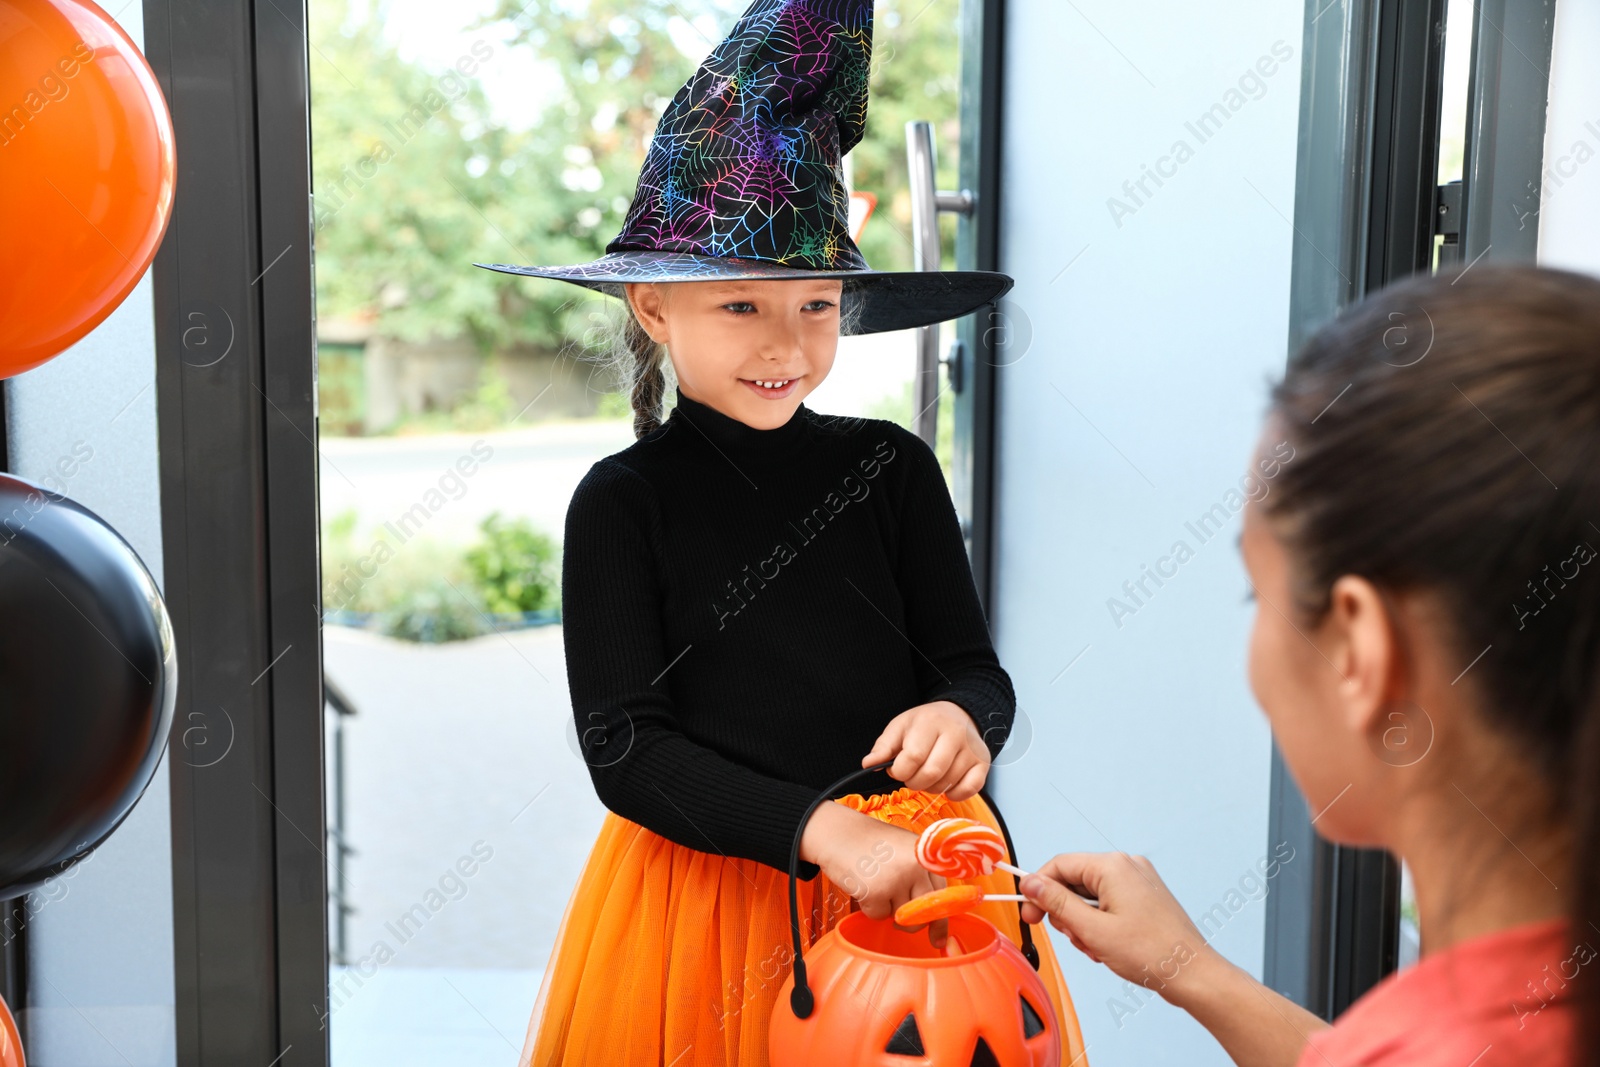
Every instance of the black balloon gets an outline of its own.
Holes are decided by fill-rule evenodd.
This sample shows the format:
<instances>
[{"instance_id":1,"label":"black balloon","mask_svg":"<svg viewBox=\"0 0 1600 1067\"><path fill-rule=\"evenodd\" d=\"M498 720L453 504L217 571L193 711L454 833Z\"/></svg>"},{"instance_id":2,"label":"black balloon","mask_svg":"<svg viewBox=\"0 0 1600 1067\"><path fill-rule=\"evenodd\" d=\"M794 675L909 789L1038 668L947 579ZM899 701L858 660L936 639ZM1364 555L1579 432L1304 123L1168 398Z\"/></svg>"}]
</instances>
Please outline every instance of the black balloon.
<instances>
[{"instance_id":1,"label":"black balloon","mask_svg":"<svg viewBox=\"0 0 1600 1067\"><path fill-rule=\"evenodd\" d=\"M132 548L113 528L80 504L14 476L0 475L0 898L21 894L84 858L122 823L151 780L166 744L176 700L177 662L169 616L154 581Z\"/></svg>"}]
</instances>

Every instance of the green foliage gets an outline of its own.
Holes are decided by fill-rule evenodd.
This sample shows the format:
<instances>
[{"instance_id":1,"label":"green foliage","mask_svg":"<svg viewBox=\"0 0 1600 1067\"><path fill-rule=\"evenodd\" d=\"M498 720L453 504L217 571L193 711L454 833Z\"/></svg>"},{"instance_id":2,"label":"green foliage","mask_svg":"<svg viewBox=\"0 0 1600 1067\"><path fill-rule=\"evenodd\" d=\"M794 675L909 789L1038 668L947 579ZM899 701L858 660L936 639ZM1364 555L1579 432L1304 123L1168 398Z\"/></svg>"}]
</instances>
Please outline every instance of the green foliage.
<instances>
[{"instance_id":1,"label":"green foliage","mask_svg":"<svg viewBox=\"0 0 1600 1067\"><path fill-rule=\"evenodd\" d=\"M553 611L559 608L559 547L524 519L506 520L493 513L480 524L480 541L465 547L417 535L399 545L386 529L378 529L371 540L358 539L356 510L350 508L325 522L322 539L323 607L330 613L349 612L379 632L402 639L429 643L477 637L509 622L502 616L532 611Z\"/></svg>"},{"instance_id":2,"label":"green foliage","mask_svg":"<svg viewBox=\"0 0 1600 1067\"><path fill-rule=\"evenodd\" d=\"M502 339L517 326L517 313L501 295L510 288L494 282L471 261L513 254L491 248L468 163L493 147L486 100L477 82L453 70L439 75L402 60L382 35L383 5L365 22L351 19L349 0L319 0L311 5L313 144L313 174L319 315L369 319L380 333L408 340L470 336L485 346Z\"/></svg>"},{"instance_id":3,"label":"green foliage","mask_svg":"<svg viewBox=\"0 0 1600 1067\"><path fill-rule=\"evenodd\" d=\"M483 592L476 587L459 548L419 535L399 545L387 530L380 529L369 543L356 540L356 514L353 509L344 511L325 526L322 542L323 568L323 603L325 610L350 612L371 617L373 628L390 635L412 640L452 640L488 632L482 615L486 608Z\"/></svg>"},{"instance_id":4,"label":"green foliage","mask_svg":"<svg viewBox=\"0 0 1600 1067\"><path fill-rule=\"evenodd\" d=\"M859 244L865 257L875 269L914 270L905 126L909 120L928 120L933 127L938 188L958 189L960 74L959 32L960 0L878 0L875 9L873 53L866 134L850 155L853 188L877 194L879 202ZM954 269L955 216L941 215L945 269Z\"/></svg>"},{"instance_id":5,"label":"green foliage","mask_svg":"<svg viewBox=\"0 0 1600 1067\"><path fill-rule=\"evenodd\" d=\"M556 158L567 152L594 168L587 180L602 183L586 203L594 224L574 234L597 239L592 255L621 228L650 137L662 110L698 65L672 44L671 26L704 54L723 38L747 5L747 0L593 0L524 4L523 0L501 0L492 20L512 20L518 45L533 48L561 72L566 92L538 132ZM912 269L910 206L905 143L905 122L918 118L934 122L940 187L955 188L957 176L959 93L959 0L878 0L875 11L867 132L850 155L853 187L877 194L880 203L860 242L865 257L878 269ZM953 240L945 240L946 251L953 256ZM688 23L689 14L709 15Z\"/></svg>"},{"instance_id":6,"label":"green foliage","mask_svg":"<svg viewBox=\"0 0 1600 1067\"><path fill-rule=\"evenodd\" d=\"M480 523L482 541L466 553L466 563L491 612L512 613L552 610L559 604L560 578L557 546L550 538L539 532L525 519L506 521L497 510Z\"/></svg>"},{"instance_id":7,"label":"green foliage","mask_svg":"<svg viewBox=\"0 0 1600 1067\"><path fill-rule=\"evenodd\" d=\"M687 50L709 51L746 7L745 0L503 0L462 54L460 71L433 72L401 59L381 32L386 6L378 0L365 20L353 18L350 0L315 0L311 7L313 146L319 315L369 319L382 334L410 340L469 337L484 351L516 341L552 348L583 332L582 302L566 283L533 281L475 268L473 262L574 263L597 257L622 225L656 119L699 62L674 45L674 29ZM864 255L878 269L911 268L904 124L910 118L935 122L941 188L956 187L959 0L878 0L867 136L850 154L855 188L877 193L880 203L861 240ZM534 49L562 84L532 129L512 131L495 125L475 73L510 48Z\"/></svg>"},{"instance_id":8,"label":"green foliage","mask_svg":"<svg viewBox=\"0 0 1600 1067\"><path fill-rule=\"evenodd\" d=\"M625 391L618 390L601 395L597 403L596 412L596 418L621 419L631 419L633 414L629 395Z\"/></svg>"},{"instance_id":9,"label":"green foliage","mask_svg":"<svg viewBox=\"0 0 1600 1067\"><path fill-rule=\"evenodd\" d=\"M364 360L361 347L357 345L318 342L317 347L317 375L319 395L319 430L323 436L360 436L363 432L365 407Z\"/></svg>"},{"instance_id":10,"label":"green foliage","mask_svg":"<svg viewBox=\"0 0 1600 1067\"><path fill-rule=\"evenodd\" d=\"M391 637L427 643L461 640L482 635L490 631L480 590L467 582L447 578L447 574L431 567L408 567L403 575L392 583L393 595L378 614L376 629ZM459 564L459 558L452 554L451 563ZM438 562L447 562L441 552Z\"/></svg>"},{"instance_id":11,"label":"green foliage","mask_svg":"<svg viewBox=\"0 0 1600 1067\"><path fill-rule=\"evenodd\" d=\"M433 432L488 431L507 429L517 413L517 406L504 377L495 366L486 361L480 366L478 388L472 396L459 400L446 409L405 414L382 432L400 435Z\"/></svg>"},{"instance_id":12,"label":"green foliage","mask_svg":"<svg viewBox=\"0 0 1600 1067\"><path fill-rule=\"evenodd\" d=\"M952 479L954 432L954 393L946 386L939 396L935 446L934 450L948 484ZM913 382L907 381L898 395L892 394L881 398L868 408L867 416L894 422L909 430L913 428Z\"/></svg>"},{"instance_id":13,"label":"green foliage","mask_svg":"<svg viewBox=\"0 0 1600 1067\"><path fill-rule=\"evenodd\" d=\"M337 515L325 519L320 544L320 556L322 572L322 603L325 610L362 610L356 606L361 582L355 568L361 555L353 538L359 517L354 509L347 509Z\"/></svg>"}]
</instances>

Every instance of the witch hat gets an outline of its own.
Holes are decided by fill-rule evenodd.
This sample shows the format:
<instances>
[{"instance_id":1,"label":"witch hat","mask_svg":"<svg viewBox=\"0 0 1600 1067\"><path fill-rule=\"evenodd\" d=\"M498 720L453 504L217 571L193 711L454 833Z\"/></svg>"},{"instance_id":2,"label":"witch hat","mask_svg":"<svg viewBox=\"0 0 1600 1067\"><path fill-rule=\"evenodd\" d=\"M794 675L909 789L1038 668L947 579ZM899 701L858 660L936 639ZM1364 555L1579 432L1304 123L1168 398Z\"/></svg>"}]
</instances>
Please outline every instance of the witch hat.
<instances>
[{"instance_id":1,"label":"witch hat","mask_svg":"<svg viewBox=\"0 0 1600 1067\"><path fill-rule=\"evenodd\" d=\"M959 317L1005 294L1014 282L1007 274L983 271L883 271L871 269L850 235L842 157L861 140L866 120L873 11L873 0L756 0L668 105L655 130L623 228L597 260L570 266L475 265L502 272L562 280L623 298L625 282L779 279L824 277L844 279L844 311L860 310L852 334L918 327Z\"/></svg>"}]
</instances>

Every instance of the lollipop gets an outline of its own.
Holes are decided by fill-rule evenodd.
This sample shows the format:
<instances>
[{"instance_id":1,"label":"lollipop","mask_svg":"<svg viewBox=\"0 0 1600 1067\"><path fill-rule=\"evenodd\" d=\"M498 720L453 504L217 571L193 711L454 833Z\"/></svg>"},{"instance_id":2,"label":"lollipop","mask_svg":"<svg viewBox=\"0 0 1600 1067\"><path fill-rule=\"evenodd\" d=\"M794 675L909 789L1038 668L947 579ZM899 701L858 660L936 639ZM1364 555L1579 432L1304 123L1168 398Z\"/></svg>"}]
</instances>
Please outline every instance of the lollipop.
<instances>
[{"instance_id":1,"label":"lollipop","mask_svg":"<svg viewBox=\"0 0 1600 1067\"><path fill-rule=\"evenodd\" d=\"M895 922L903 926L916 926L972 910L985 900L1004 901L1021 901L1026 899L1019 895L985 894L979 886L959 884L950 886L916 897L897 908L894 915Z\"/></svg>"},{"instance_id":2,"label":"lollipop","mask_svg":"<svg viewBox=\"0 0 1600 1067\"><path fill-rule=\"evenodd\" d=\"M968 878L990 874L995 867L1023 877L1028 872L1006 862L1007 850L1003 838L995 829L971 819L961 818L944 818L931 823L922 831L917 844L917 860L926 870L950 878Z\"/></svg>"},{"instance_id":3,"label":"lollipop","mask_svg":"<svg viewBox=\"0 0 1600 1067\"><path fill-rule=\"evenodd\" d=\"M992 873L993 868L999 868L1020 878L1027 876L1029 872L1005 861L1007 850L1003 837L994 829L976 821L960 817L941 819L929 824L921 833L918 839L916 854L919 864L929 871L950 878L969 878ZM1090 905L1098 907L1099 903L1080 886L1068 886ZM992 897L986 899L1027 899L1019 896Z\"/></svg>"}]
</instances>

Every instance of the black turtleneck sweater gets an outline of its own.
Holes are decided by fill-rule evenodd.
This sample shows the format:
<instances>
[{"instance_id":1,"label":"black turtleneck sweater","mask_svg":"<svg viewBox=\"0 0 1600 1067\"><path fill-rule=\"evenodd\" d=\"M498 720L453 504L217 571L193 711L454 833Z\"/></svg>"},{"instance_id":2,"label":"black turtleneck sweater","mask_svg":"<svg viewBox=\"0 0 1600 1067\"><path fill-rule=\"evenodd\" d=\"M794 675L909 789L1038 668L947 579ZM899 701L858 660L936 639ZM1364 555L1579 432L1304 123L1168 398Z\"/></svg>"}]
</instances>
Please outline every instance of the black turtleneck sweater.
<instances>
[{"instance_id":1,"label":"black turtleneck sweater","mask_svg":"<svg viewBox=\"0 0 1600 1067\"><path fill-rule=\"evenodd\" d=\"M801 404L786 425L756 429L678 392L676 408L659 429L591 467L573 495L565 523L562 598L566 665L576 726L597 794L608 809L681 845L786 869L793 840L807 806L826 786L856 769L890 719L913 706L943 698L966 708L996 756L1014 720L1015 692L992 647L950 496L934 454L920 438L890 421L820 415ZM881 771L845 790L869 795L902 785ZM801 860L800 877L814 878L818 866Z\"/></svg>"}]
</instances>

